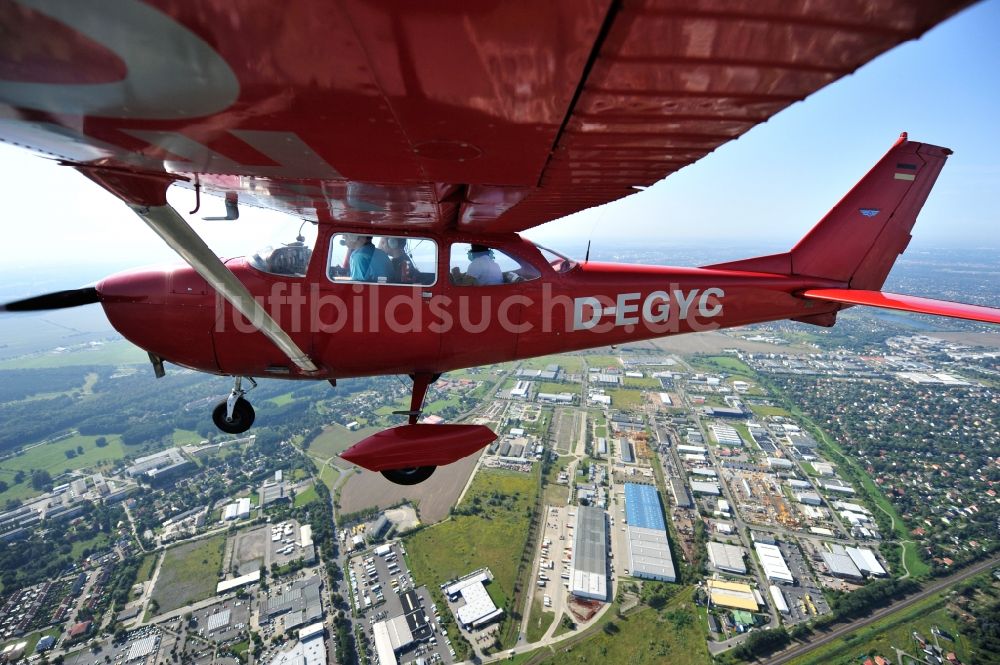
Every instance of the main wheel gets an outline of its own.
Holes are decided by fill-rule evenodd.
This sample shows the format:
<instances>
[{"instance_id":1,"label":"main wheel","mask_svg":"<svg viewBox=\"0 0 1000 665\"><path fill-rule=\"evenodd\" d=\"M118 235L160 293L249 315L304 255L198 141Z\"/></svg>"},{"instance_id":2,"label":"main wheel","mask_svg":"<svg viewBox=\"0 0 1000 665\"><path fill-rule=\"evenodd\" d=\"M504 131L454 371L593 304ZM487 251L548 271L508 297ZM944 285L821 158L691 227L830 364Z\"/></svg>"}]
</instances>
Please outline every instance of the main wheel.
<instances>
[{"instance_id":1,"label":"main wheel","mask_svg":"<svg viewBox=\"0 0 1000 665\"><path fill-rule=\"evenodd\" d=\"M414 485L422 482L428 479L434 473L436 466L424 466L402 469L385 470L381 471L382 475L391 482L401 485Z\"/></svg>"},{"instance_id":2,"label":"main wheel","mask_svg":"<svg viewBox=\"0 0 1000 665\"><path fill-rule=\"evenodd\" d=\"M235 402L231 420L227 418L227 401L223 400L213 410L212 417L215 424L221 431L231 434L240 434L247 431L253 424L255 417L254 409L249 402L241 397Z\"/></svg>"}]
</instances>

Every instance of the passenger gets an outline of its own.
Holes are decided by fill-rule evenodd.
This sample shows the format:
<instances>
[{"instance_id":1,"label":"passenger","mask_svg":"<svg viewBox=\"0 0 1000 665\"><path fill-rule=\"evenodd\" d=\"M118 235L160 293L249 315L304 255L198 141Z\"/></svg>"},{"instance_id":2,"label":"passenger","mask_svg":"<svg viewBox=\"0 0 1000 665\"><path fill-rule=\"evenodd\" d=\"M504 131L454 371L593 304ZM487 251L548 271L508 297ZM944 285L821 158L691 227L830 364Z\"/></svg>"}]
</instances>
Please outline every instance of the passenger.
<instances>
[{"instance_id":1,"label":"passenger","mask_svg":"<svg viewBox=\"0 0 1000 665\"><path fill-rule=\"evenodd\" d=\"M472 244L467 255L470 262L467 272L468 277L473 278L475 285L482 286L503 284L503 274L501 268L494 258L493 252L488 247L477 244Z\"/></svg>"},{"instance_id":2,"label":"passenger","mask_svg":"<svg viewBox=\"0 0 1000 665\"><path fill-rule=\"evenodd\" d=\"M352 281L377 282L389 280L392 269L392 265L387 253L373 246L371 235L345 234L345 243L350 253L349 262L349 274Z\"/></svg>"},{"instance_id":3,"label":"passenger","mask_svg":"<svg viewBox=\"0 0 1000 665\"><path fill-rule=\"evenodd\" d=\"M392 270L389 281L400 284L414 283L417 272L415 266L406 252L406 238L389 237L391 238L384 238L379 247L384 250L390 259Z\"/></svg>"}]
</instances>

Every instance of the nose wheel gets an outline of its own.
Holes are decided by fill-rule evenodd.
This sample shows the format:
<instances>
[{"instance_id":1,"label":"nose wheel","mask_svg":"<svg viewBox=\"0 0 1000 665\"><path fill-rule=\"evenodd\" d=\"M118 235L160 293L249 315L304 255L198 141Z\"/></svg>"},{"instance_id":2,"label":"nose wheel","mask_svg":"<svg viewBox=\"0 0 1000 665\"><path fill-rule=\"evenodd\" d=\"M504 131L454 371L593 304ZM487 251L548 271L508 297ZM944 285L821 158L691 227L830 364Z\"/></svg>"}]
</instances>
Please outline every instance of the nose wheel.
<instances>
[{"instance_id":1,"label":"nose wheel","mask_svg":"<svg viewBox=\"0 0 1000 665\"><path fill-rule=\"evenodd\" d=\"M221 431L231 434L240 434L246 432L252 425L255 418L255 412L249 401L245 399L246 390L242 388L242 377L235 377L234 386L227 399L217 404L212 413L213 422ZM257 387L256 383L251 377L246 378L252 385L251 389Z\"/></svg>"},{"instance_id":2,"label":"nose wheel","mask_svg":"<svg viewBox=\"0 0 1000 665\"><path fill-rule=\"evenodd\" d=\"M404 485L414 485L422 482L426 480L433 474L437 467L435 466L424 466L402 469L383 470L381 473L384 477L395 484Z\"/></svg>"}]
</instances>

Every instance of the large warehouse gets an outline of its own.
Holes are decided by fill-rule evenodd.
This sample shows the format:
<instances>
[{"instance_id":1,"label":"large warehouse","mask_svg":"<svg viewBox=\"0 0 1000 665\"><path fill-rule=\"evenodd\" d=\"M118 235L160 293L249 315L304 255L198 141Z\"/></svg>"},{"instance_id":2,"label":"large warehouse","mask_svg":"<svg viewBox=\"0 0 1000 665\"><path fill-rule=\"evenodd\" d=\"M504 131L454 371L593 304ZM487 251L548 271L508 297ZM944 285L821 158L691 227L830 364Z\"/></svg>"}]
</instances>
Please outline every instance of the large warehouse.
<instances>
[{"instance_id":1,"label":"large warehouse","mask_svg":"<svg viewBox=\"0 0 1000 665\"><path fill-rule=\"evenodd\" d=\"M778 546L760 542L755 542L754 546L767 578L772 581L777 581L789 584L794 583L794 579L788 567Z\"/></svg>"},{"instance_id":2,"label":"large warehouse","mask_svg":"<svg viewBox=\"0 0 1000 665\"><path fill-rule=\"evenodd\" d=\"M642 578L674 582L677 578L670 551L662 509L656 489L649 485L625 483L625 503L628 529L630 574Z\"/></svg>"},{"instance_id":3,"label":"large warehouse","mask_svg":"<svg viewBox=\"0 0 1000 665\"><path fill-rule=\"evenodd\" d=\"M827 566L831 575L835 577L857 581L862 579L862 574L843 546L833 543L830 546L831 552L822 551L821 555L824 562Z\"/></svg>"},{"instance_id":4,"label":"large warehouse","mask_svg":"<svg viewBox=\"0 0 1000 665\"><path fill-rule=\"evenodd\" d=\"M608 538L605 514L603 510L587 506L582 506L578 508L574 543L571 591L576 597L607 601L607 544Z\"/></svg>"},{"instance_id":5,"label":"large warehouse","mask_svg":"<svg viewBox=\"0 0 1000 665\"><path fill-rule=\"evenodd\" d=\"M728 544L711 541L708 544L708 552L711 563L717 571L743 575L747 572L743 557L744 552L743 548Z\"/></svg>"}]
</instances>

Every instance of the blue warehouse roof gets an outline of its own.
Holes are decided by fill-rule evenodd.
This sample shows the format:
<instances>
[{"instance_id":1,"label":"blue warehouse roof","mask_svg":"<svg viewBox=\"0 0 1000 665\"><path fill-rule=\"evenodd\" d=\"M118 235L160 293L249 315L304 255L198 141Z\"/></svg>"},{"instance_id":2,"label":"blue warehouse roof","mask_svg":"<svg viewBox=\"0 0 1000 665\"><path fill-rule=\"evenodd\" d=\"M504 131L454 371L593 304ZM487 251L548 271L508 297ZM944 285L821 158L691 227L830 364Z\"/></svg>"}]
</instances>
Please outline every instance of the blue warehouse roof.
<instances>
[{"instance_id":1,"label":"blue warehouse roof","mask_svg":"<svg viewBox=\"0 0 1000 665\"><path fill-rule=\"evenodd\" d=\"M666 529L659 497L655 487L649 485L630 483L625 483L625 489L626 511L628 524L635 527L646 528L665 531Z\"/></svg>"}]
</instances>

